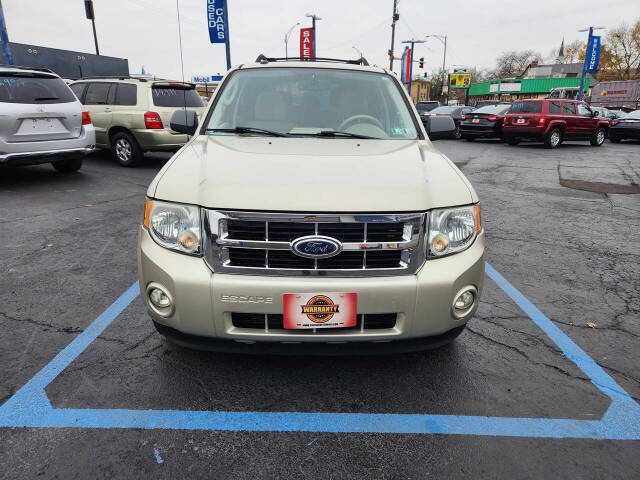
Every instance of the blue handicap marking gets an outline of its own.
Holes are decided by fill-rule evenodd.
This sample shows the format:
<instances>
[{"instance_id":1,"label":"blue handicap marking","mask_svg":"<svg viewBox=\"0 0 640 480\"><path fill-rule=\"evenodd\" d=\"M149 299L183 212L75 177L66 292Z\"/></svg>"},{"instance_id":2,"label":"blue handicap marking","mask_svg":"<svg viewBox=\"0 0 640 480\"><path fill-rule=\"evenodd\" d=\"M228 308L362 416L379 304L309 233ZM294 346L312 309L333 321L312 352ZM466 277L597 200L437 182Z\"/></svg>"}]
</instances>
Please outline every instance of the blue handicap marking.
<instances>
[{"instance_id":1,"label":"blue handicap marking","mask_svg":"<svg viewBox=\"0 0 640 480\"><path fill-rule=\"evenodd\" d=\"M49 363L0 407L0 427L185 429L192 430L291 432L295 431L340 433L362 432L417 434L446 434L562 438L611 439L640 439L640 406L589 356L497 271L487 262L485 272L532 320L561 350L567 358L573 362L585 373L596 388L611 399L611 403L601 419L591 420L416 414L323 413L309 412L264 412L98 409L59 409L52 406L44 389L87 348L139 294L139 286L137 282L132 285ZM159 451L155 448L156 461L162 463Z\"/></svg>"}]
</instances>

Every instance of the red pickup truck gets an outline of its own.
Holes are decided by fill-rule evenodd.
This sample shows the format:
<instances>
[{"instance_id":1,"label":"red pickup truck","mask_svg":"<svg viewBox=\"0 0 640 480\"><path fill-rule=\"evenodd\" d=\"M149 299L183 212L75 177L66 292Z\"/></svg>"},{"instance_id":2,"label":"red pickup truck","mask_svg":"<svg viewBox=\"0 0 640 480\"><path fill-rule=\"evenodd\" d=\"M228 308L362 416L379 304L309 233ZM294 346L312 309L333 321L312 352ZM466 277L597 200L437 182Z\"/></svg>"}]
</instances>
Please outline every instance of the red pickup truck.
<instances>
[{"instance_id":1,"label":"red pickup truck","mask_svg":"<svg viewBox=\"0 0 640 480\"><path fill-rule=\"evenodd\" d=\"M556 148L565 140L589 140L592 146L599 146L603 144L608 135L609 127L609 120L599 116L598 112L592 111L586 103L581 101L561 99L540 99L536 100L516 100L505 116L502 129L505 141L510 145L516 145L522 140L530 140L543 142L547 148Z\"/></svg>"}]
</instances>

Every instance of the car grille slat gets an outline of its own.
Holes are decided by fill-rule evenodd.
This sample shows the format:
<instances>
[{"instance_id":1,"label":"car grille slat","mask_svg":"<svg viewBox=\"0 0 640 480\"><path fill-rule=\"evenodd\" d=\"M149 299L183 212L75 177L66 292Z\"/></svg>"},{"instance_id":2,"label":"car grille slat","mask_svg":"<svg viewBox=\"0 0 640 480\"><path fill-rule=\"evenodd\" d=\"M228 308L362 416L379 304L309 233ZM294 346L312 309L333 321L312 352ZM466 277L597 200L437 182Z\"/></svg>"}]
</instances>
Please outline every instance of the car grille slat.
<instances>
[{"instance_id":1,"label":"car grille slat","mask_svg":"<svg viewBox=\"0 0 640 480\"><path fill-rule=\"evenodd\" d=\"M344 276L401 275L414 273L424 260L422 240L426 214L420 213L396 214L320 214L247 212L204 210L207 236L205 244L205 259L214 272L266 275ZM330 237L342 245L340 252L329 258L305 258L292 251L294 241L307 236Z\"/></svg>"},{"instance_id":2,"label":"car grille slat","mask_svg":"<svg viewBox=\"0 0 640 480\"><path fill-rule=\"evenodd\" d=\"M356 325L352 327L340 328L318 328L315 332L320 334L334 332L346 332L356 330L372 330L391 329L396 326L397 313L382 313L380 314L358 314ZM232 325L237 328L260 330L265 331L265 314L259 313L231 312ZM266 324L269 330L284 330L284 323L283 314L266 314ZM313 330L306 330L309 334Z\"/></svg>"},{"instance_id":3,"label":"car grille slat","mask_svg":"<svg viewBox=\"0 0 640 480\"><path fill-rule=\"evenodd\" d=\"M367 242L394 242L401 241L403 238L404 224L400 223L391 223L385 222L375 223L376 222L368 224L367 229Z\"/></svg>"}]
</instances>

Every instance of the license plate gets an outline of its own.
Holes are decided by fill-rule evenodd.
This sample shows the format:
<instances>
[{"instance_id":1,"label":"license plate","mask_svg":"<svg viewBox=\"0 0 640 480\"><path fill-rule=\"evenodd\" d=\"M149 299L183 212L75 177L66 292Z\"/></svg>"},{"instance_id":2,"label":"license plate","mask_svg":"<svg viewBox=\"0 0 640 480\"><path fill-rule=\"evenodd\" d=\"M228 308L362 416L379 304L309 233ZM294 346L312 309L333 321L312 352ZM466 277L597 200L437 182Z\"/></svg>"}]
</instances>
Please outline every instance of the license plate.
<instances>
[{"instance_id":1,"label":"license plate","mask_svg":"<svg viewBox=\"0 0 640 480\"><path fill-rule=\"evenodd\" d=\"M285 329L343 328L354 327L357 322L357 293L332 292L330 293L284 293L283 298L283 317Z\"/></svg>"},{"instance_id":2,"label":"license plate","mask_svg":"<svg viewBox=\"0 0 640 480\"><path fill-rule=\"evenodd\" d=\"M479 123L480 120L478 118L474 118L473 120L472 118L472 123Z\"/></svg>"},{"instance_id":3,"label":"license plate","mask_svg":"<svg viewBox=\"0 0 640 480\"><path fill-rule=\"evenodd\" d=\"M18 131L19 134L48 133L57 133L64 132L65 130L60 121L55 118L37 118L35 119L24 119L22 122Z\"/></svg>"},{"instance_id":4,"label":"license plate","mask_svg":"<svg viewBox=\"0 0 640 480\"><path fill-rule=\"evenodd\" d=\"M521 118L520 118L518 119L517 119L516 123L519 124L524 124L526 120Z\"/></svg>"}]
</instances>

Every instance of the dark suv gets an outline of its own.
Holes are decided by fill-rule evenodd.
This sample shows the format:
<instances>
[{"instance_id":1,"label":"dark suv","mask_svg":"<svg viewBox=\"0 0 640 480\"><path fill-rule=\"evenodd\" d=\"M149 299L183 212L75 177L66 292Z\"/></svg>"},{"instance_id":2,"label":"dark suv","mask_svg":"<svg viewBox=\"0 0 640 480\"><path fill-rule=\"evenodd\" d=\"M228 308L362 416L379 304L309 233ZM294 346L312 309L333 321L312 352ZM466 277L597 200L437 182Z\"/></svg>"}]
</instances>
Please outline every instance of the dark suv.
<instances>
[{"instance_id":1,"label":"dark suv","mask_svg":"<svg viewBox=\"0 0 640 480\"><path fill-rule=\"evenodd\" d=\"M609 121L599 116L598 112L592 111L586 103L574 100L558 99L542 99L538 100L521 100L515 101L504 119L502 128L505 141L510 145L516 145L521 140L530 140L543 142L547 148L556 148L565 140L589 140L593 146L600 146L608 136Z\"/></svg>"}]
</instances>

